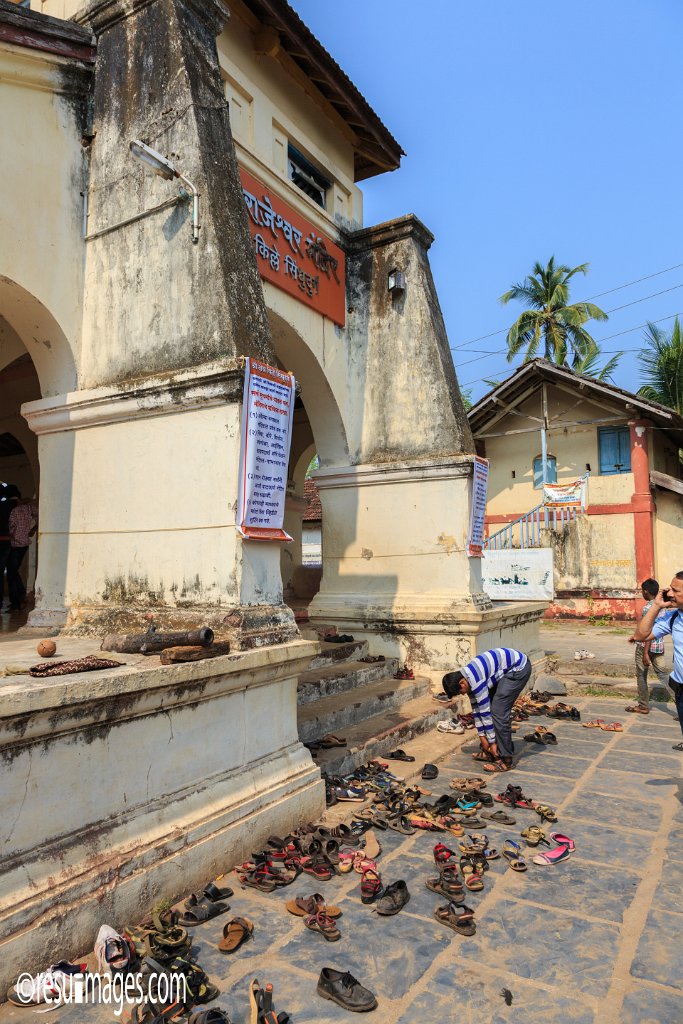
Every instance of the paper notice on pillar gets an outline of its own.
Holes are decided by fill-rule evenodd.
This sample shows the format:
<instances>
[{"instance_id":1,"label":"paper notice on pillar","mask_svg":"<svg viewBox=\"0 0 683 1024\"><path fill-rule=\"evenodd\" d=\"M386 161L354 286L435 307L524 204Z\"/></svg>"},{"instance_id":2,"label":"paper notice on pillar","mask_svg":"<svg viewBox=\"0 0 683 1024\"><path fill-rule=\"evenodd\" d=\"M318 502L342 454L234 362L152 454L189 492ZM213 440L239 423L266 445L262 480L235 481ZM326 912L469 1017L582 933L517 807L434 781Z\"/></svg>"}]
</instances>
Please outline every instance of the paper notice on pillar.
<instances>
[{"instance_id":1,"label":"paper notice on pillar","mask_svg":"<svg viewBox=\"0 0 683 1024\"><path fill-rule=\"evenodd\" d=\"M482 557L485 531L485 520L489 464L488 460L474 455L474 460L472 484L471 512L470 525L467 547L467 557Z\"/></svg>"},{"instance_id":2,"label":"paper notice on pillar","mask_svg":"<svg viewBox=\"0 0 683 1024\"><path fill-rule=\"evenodd\" d=\"M295 381L292 375L252 358L246 358L244 396L242 415L240 465L237 529L244 538L252 540L289 542L293 540L283 529L295 391Z\"/></svg>"}]
</instances>

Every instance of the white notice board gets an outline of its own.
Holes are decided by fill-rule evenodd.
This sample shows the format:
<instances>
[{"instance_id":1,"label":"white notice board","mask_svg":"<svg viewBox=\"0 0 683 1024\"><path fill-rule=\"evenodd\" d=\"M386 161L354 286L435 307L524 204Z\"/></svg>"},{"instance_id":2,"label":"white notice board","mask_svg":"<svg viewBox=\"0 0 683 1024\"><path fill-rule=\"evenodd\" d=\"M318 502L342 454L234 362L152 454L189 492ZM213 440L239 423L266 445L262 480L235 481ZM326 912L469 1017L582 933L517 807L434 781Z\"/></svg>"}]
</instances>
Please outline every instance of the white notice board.
<instances>
[{"instance_id":1,"label":"white notice board","mask_svg":"<svg viewBox=\"0 0 683 1024\"><path fill-rule=\"evenodd\" d=\"M520 549L484 550L482 562L482 572L483 588L492 600L539 601L554 599L553 573L553 552L551 548L522 548Z\"/></svg>"}]
</instances>

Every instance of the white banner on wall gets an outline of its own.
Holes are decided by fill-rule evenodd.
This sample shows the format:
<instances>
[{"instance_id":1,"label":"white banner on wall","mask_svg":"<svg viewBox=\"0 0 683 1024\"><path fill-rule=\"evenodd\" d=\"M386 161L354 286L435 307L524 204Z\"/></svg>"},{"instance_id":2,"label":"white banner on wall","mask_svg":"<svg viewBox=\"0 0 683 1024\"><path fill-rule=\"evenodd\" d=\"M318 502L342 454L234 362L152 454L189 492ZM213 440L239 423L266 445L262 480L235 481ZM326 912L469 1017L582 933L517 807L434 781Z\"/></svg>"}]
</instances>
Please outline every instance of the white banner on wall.
<instances>
[{"instance_id":1,"label":"white banner on wall","mask_svg":"<svg viewBox=\"0 0 683 1024\"><path fill-rule=\"evenodd\" d=\"M489 464L488 460L474 455L470 526L467 547L467 557L482 557L485 529L485 520Z\"/></svg>"},{"instance_id":2,"label":"white banner on wall","mask_svg":"<svg viewBox=\"0 0 683 1024\"><path fill-rule=\"evenodd\" d=\"M252 358L246 358L238 491L237 529L244 538L267 541L292 541L283 528L295 391L295 381L292 375Z\"/></svg>"},{"instance_id":3,"label":"white banner on wall","mask_svg":"<svg viewBox=\"0 0 683 1024\"><path fill-rule=\"evenodd\" d=\"M553 573L553 552L551 548L522 548L518 549L485 550L483 554L482 567L482 576L483 588L492 600L539 601L554 599Z\"/></svg>"}]
</instances>

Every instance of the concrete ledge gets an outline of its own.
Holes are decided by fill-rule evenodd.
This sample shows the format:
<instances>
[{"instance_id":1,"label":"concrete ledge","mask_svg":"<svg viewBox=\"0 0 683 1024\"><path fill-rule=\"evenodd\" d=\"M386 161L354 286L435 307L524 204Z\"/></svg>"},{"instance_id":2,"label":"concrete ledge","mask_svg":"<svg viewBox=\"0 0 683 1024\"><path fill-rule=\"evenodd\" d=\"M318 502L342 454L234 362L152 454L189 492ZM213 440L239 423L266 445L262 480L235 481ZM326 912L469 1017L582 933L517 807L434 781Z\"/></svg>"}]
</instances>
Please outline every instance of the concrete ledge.
<instances>
[{"instance_id":1,"label":"concrete ledge","mask_svg":"<svg viewBox=\"0 0 683 1024\"><path fill-rule=\"evenodd\" d=\"M324 812L324 791L318 770L297 738L296 681L319 645L300 640L293 643L215 660L169 667L129 665L114 672L65 677L2 685L6 698L0 711L0 756L4 762L0 800L4 856L0 868L0 995L20 970L32 970L91 948L98 926L105 921L119 928L140 919L161 897L174 900L245 859L257 843L273 832L287 831Z\"/></svg>"}]
</instances>

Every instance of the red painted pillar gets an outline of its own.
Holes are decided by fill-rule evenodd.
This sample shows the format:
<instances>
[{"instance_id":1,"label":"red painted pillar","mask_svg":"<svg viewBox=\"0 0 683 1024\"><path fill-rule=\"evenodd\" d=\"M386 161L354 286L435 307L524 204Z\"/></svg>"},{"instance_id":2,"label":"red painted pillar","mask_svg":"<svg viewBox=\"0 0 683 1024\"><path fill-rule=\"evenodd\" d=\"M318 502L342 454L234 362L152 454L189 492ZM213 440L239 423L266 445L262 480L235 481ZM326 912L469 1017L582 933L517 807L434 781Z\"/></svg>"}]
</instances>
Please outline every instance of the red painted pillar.
<instances>
[{"instance_id":1,"label":"red painted pillar","mask_svg":"<svg viewBox=\"0 0 683 1024\"><path fill-rule=\"evenodd\" d=\"M634 522L636 576L638 586L645 579L654 575L654 523L655 507L650 488L650 474L648 447L650 423L646 420L629 421L631 440L631 466L634 479L634 492L631 500ZM642 601L637 602L639 612Z\"/></svg>"}]
</instances>

